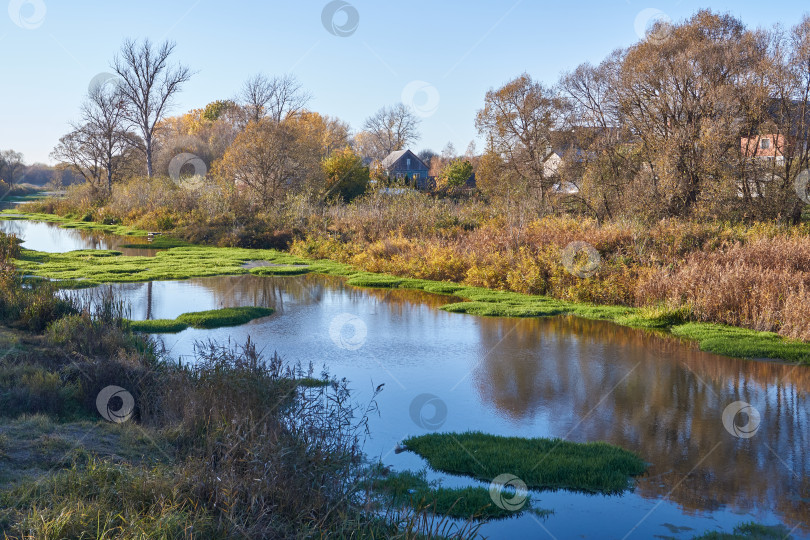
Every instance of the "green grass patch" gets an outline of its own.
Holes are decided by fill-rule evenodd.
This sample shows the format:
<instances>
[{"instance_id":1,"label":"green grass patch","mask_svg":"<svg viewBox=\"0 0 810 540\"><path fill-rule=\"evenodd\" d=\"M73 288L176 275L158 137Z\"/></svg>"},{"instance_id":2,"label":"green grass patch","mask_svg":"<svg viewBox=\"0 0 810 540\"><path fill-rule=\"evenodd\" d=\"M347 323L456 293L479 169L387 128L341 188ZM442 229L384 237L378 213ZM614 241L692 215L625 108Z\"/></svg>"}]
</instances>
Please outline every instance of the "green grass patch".
<instances>
[{"instance_id":1,"label":"green grass patch","mask_svg":"<svg viewBox=\"0 0 810 540\"><path fill-rule=\"evenodd\" d=\"M697 341L702 350L727 356L754 359L771 359L810 364L810 343L785 339L777 334L717 324L697 323L687 323L690 314L687 309L673 310L661 307L637 308L622 306L606 306L569 302L541 296L463 286L453 283L411 279L360 272L349 278L347 284L360 287L417 289L432 293L447 294L466 300L444 304L440 309L453 313L493 317L543 317L559 315L572 315L586 319L605 320L624 326L644 329L669 331L674 335Z\"/></svg>"},{"instance_id":2,"label":"green grass patch","mask_svg":"<svg viewBox=\"0 0 810 540\"><path fill-rule=\"evenodd\" d=\"M723 325L707 323L687 323L682 325L672 327L671 332L675 335L698 341L701 350L723 355L757 359L779 359L806 364L810 363L810 344L799 341L788 340L772 332L763 332L747 329Z\"/></svg>"},{"instance_id":3,"label":"green grass patch","mask_svg":"<svg viewBox=\"0 0 810 540\"><path fill-rule=\"evenodd\" d=\"M130 327L133 331L151 333L174 333L182 331L190 327L205 329L211 329L230 326L236 326L244 324L258 318L269 316L275 311L271 308L246 306L246 307L225 308L214 310L186 313L182 314L175 319L158 319L139 321L129 321Z\"/></svg>"},{"instance_id":4,"label":"green grass patch","mask_svg":"<svg viewBox=\"0 0 810 540\"><path fill-rule=\"evenodd\" d=\"M408 438L403 443L407 449L423 457L434 470L447 473L467 476L487 482L504 473L513 474L522 480L530 489L545 490L555 490L562 489L579 492L610 494L619 494L632 487L631 478L643 474L648 466L637 454L603 442L577 443L557 439L505 437L476 432L431 434Z\"/></svg>"},{"instance_id":5,"label":"green grass patch","mask_svg":"<svg viewBox=\"0 0 810 540\"><path fill-rule=\"evenodd\" d=\"M139 249L168 249L178 247L186 247L194 245L192 243L179 239L161 235L159 236L153 237L152 241L139 243L127 243L119 245L118 248Z\"/></svg>"},{"instance_id":6,"label":"green grass patch","mask_svg":"<svg viewBox=\"0 0 810 540\"><path fill-rule=\"evenodd\" d=\"M427 481L425 472L402 471L390 473L379 479L374 480L372 489L376 492L384 494L391 498L395 504L409 506L413 508L426 508L439 515L460 519L484 519L488 520L512 517L528 511L540 516L547 516L554 512L548 510L534 509L529 498L522 507L514 511L504 509L494 504L488 489L483 487L447 488Z\"/></svg>"},{"instance_id":7,"label":"green grass patch","mask_svg":"<svg viewBox=\"0 0 810 540\"><path fill-rule=\"evenodd\" d=\"M252 274L262 276L289 276L300 275L308 273L311 271L309 266L257 266L248 270Z\"/></svg>"},{"instance_id":8,"label":"green grass patch","mask_svg":"<svg viewBox=\"0 0 810 540\"><path fill-rule=\"evenodd\" d=\"M404 280L404 278L383 274L367 273L363 272L350 277L347 281L348 285L367 288L394 288L399 286Z\"/></svg>"},{"instance_id":9,"label":"green grass patch","mask_svg":"<svg viewBox=\"0 0 810 540\"><path fill-rule=\"evenodd\" d=\"M782 525L768 526L752 522L748 522L735 527L732 533L712 531L699 536L693 537L693 540L789 540L793 538L788 529Z\"/></svg>"}]
</instances>

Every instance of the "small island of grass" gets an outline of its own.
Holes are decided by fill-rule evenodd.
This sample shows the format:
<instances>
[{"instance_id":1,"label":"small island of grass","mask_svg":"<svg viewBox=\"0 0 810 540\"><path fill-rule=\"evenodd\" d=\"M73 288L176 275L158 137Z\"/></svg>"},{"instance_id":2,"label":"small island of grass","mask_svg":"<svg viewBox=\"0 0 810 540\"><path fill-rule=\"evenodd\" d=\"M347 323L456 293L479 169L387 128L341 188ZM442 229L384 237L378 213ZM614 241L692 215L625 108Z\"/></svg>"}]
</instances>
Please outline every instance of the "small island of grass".
<instances>
[{"instance_id":1,"label":"small island of grass","mask_svg":"<svg viewBox=\"0 0 810 540\"><path fill-rule=\"evenodd\" d=\"M271 315L275 311L271 308L247 306L243 307L227 308L205 311L185 313L174 319L158 319L138 321L130 321L130 326L133 331L149 333L174 333L182 331L190 327L205 329L210 329L244 324L255 319Z\"/></svg>"},{"instance_id":2,"label":"small island of grass","mask_svg":"<svg viewBox=\"0 0 810 540\"><path fill-rule=\"evenodd\" d=\"M505 473L513 474L522 480L530 489L543 490L554 490L563 489L579 492L611 494L619 494L630 488L632 478L645 472L647 465L637 454L603 442L578 443L566 441L560 439L505 437L476 432L431 434L407 438L404 442L405 448L423 457L432 469L442 472L467 476L488 482Z\"/></svg>"},{"instance_id":3,"label":"small island of grass","mask_svg":"<svg viewBox=\"0 0 810 540\"><path fill-rule=\"evenodd\" d=\"M494 504L488 488L477 486L454 488L443 487L427 481L425 472L406 471L391 473L374 481L374 490L390 497L395 504L408 505L414 508L426 508L438 515L461 519L484 519L488 520L509 518L527 511L542 517L550 515L553 511L533 508L529 498L518 509L509 510Z\"/></svg>"}]
</instances>

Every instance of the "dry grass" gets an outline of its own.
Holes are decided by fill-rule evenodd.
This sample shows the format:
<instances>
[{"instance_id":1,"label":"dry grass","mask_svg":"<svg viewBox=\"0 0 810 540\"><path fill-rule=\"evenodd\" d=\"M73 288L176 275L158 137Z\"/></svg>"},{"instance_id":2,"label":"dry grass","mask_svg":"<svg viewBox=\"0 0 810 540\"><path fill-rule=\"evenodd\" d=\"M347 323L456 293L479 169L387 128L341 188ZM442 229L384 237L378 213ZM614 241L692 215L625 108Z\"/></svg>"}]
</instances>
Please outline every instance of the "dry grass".
<instances>
[{"instance_id":1,"label":"dry grass","mask_svg":"<svg viewBox=\"0 0 810 540\"><path fill-rule=\"evenodd\" d=\"M781 236L772 238L760 238L745 244L736 243L728 248L706 253L700 251L689 256L685 263L674 269L660 269L638 286L639 298L664 301L673 307L689 306L696 321L718 322L765 331L775 331L785 336L810 341L810 238L798 236Z\"/></svg>"}]
</instances>

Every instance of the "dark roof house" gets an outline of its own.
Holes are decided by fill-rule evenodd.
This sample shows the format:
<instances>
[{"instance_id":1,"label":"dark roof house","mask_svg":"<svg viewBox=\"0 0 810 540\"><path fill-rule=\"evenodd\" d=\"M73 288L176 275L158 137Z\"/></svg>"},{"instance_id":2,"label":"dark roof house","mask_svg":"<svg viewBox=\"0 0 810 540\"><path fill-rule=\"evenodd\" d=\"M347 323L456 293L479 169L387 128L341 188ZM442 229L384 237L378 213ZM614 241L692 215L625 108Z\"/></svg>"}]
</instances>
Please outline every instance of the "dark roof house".
<instances>
[{"instance_id":1,"label":"dark roof house","mask_svg":"<svg viewBox=\"0 0 810 540\"><path fill-rule=\"evenodd\" d=\"M427 189L429 184L429 166L426 164L410 150L401 150L392 152L379 163L386 171L389 177L401 179L409 179L417 189Z\"/></svg>"}]
</instances>

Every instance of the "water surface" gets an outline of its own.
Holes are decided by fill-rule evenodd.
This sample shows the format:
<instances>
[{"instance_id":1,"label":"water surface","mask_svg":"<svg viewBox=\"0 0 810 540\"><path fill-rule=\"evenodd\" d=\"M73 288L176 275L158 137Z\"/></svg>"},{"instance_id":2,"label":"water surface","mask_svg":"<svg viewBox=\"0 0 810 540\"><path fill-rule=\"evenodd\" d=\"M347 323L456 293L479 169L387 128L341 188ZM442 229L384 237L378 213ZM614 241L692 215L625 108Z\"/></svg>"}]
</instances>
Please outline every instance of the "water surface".
<instances>
[{"instance_id":1,"label":"water surface","mask_svg":"<svg viewBox=\"0 0 810 540\"><path fill-rule=\"evenodd\" d=\"M33 250L55 253L62 253L70 251L84 249L117 250L127 255L154 256L157 250L151 249L142 249L120 248L125 244L143 244L145 247L149 245L147 239L142 237L127 237L77 229L68 229L60 228L58 224L23 220L0 220L0 231L9 234L14 234L19 238L23 239L23 247Z\"/></svg>"},{"instance_id":2,"label":"water surface","mask_svg":"<svg viewBox=\"0 0 810 540\"><path fill-rule=\"evenodd\" d=\"M442 431L480 430L501 435L559 437L575 441L604 440L639 453L651 466L647 475L639 479L634 493L610 497L557 492L535 494L536 506L553 509L555 514L542 522L530 515L489 525L484 531L493 538L520 536L606 538L646 538L661 534L681 539L722 525L726 530L743 521L782 522L800 538L810 515L810 490L806 480L808 437L807 391L810 386L810 374L805 368L728 358L701 352L692 343L604 322L567 317L540 319L484 318L443 312L435 308L453 299L416 291L355 289L339 278L309 275L283 278L248 276L205 278L174 282L112 285L131 304L133 318L174 318L182 312L245 305L274 307L276 314L236 328L196 330L161 336L173 357L191 361L195 340L243 341L249 336L269 354L277 350L287 362L313 363L351 381L358 400L368 399L374 386L386 384L377 399L381 415L371 418L372 439L366 443L365 452L398 469L425 467L422 460L410 453L394 454L395 445L407 436L431 432L433 419ZM735 401L750 402L761 414L761 425L753 438L735 438L722 425L724 407ZM431 404L412 417L411 402L427 392L447 406L446 418L437 418ZM469 484L468 480L448 479L448 485Z\"/></svg>"}]
</instances>

